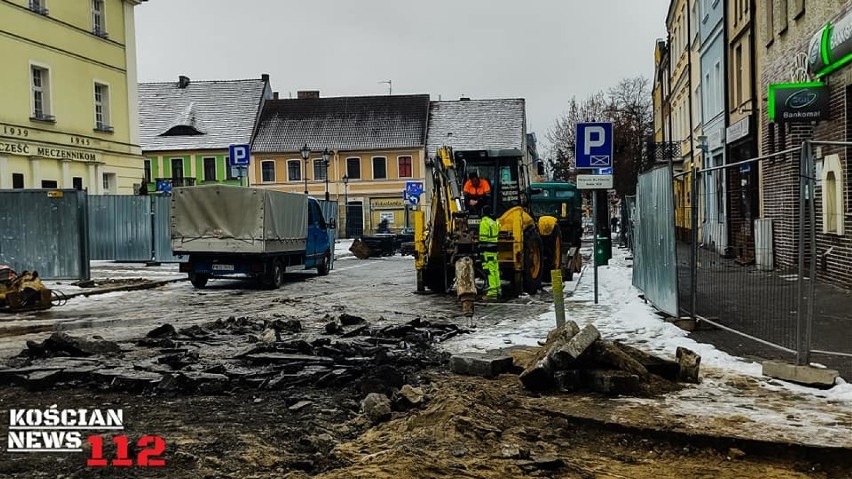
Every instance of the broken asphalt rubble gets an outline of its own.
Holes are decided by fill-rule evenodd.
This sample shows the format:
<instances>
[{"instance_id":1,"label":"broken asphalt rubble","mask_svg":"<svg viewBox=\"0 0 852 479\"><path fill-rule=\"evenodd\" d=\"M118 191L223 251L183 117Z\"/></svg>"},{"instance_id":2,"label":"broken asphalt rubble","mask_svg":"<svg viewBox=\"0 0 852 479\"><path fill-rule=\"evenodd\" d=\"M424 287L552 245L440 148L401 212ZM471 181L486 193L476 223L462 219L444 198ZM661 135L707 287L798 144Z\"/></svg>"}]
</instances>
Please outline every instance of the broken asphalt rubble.
<instances>
[{"instance_id":1,"label":"broken asphalt rubble","mask_svg":"<svg viewBox=\"0 0 852 479\"><path fill-rule=\"evenodd\" d=\"M515 353L515 357L497 354L469 353L455 355L450 358L450 370L459 374L494 377L500 374L520 371L519 378L526 389L536 392L555 391L590 391L612 395L647 395L676 389L678 382L698 383L699 379L700 356L685 348L678 348L675 361L660 358L619 342L603 340L598 330L590 324L581 329L574 322L570 321L549 333L544 345L526 356Z\"/></svg>"},{"instance_id":2,"label":"broken asphalt rubble","mask_svg":"<svg viewBox=\"0 0 852 479\"><path fill-rule=\"evenodd\" d=\"M446 362L446 356L431 345L466 331L450 323L417 319L384 327L375 327L363 318L343 313L326 327L326 334L301 335L302 326L297 320L287 319L227 318L206 324L177 329L168 323L159 326L134 343L117 343L100 339L89 340L56 332L41 343L27 342L27 349L8 361L7 368L0 369L0 384L18 384L35 390L60 386L93 386L100 389L159 394L223 394L237 389L260 390L282 390L309 386L320 388L351 385L360 388L361 395L375 394L384 397L395 411L418 406L424 401L424 390L407 383L417 384L417 371ZM371 417L384 418L383 407L370 407L381 412L367 412Z\"/></svg>"}]
</instances>

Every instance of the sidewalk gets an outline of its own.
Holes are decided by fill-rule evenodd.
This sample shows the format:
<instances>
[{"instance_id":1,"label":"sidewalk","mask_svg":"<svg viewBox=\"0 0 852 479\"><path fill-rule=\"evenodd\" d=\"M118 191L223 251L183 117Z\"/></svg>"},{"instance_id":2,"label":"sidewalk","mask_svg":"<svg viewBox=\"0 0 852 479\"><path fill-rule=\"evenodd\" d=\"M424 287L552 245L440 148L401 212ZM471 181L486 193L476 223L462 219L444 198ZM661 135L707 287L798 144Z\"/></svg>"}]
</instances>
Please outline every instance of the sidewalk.
<instances>
[{"instance_id":1,"label":"sidewalk","mask_svg":"<svg viewBox=\"0 0 852 479\"><path fill-rule=\"evenodd\" d=\"M618 340L660 356L673 358L678 346L689 348L701 356L701 383L662 397L650 399L626 398L604 400L594 397L573 396L564 402L564 413L632 426L755 440L817 446L852 448L852 385L842 381L830 390L818 390L763 377L760 364L724 353L710 344L695 342L688 333L663 320L638 296L642 294L631 285L632 261L627 260L627 251L615 248L609 266L599 267L600 302L595 306L592 268L586 270L574 294L566 298L566 317L581 325L593 323L607 340ZM476 350L497 350L508 347L503 338L510 338L513 345L536 346L555 325L555 313L549 312L520 324L507 321L448 342L445 347L452 352ZM593 408L588 407L589 400L595 403Z\"/></svg>"}]
</instances>

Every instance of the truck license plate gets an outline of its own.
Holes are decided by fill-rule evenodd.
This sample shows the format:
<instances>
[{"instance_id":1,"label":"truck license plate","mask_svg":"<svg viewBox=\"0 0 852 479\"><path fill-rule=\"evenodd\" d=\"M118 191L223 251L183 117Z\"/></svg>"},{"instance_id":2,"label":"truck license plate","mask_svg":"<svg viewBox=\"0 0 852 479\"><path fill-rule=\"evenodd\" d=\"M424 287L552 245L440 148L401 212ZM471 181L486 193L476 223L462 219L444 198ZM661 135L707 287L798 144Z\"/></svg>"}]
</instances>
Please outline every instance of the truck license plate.
<instances>
[{"instance_id":1,"label":"truck license plate","mask_svg":"<svg viewBox=\"0 0 852 479\"><path fill-rule=\"evenodd\" d=\"M212 267L213 270L224 271L232 271L234 270L234 266L229 264L213 264Z\"/></svg>"}]
</instances>

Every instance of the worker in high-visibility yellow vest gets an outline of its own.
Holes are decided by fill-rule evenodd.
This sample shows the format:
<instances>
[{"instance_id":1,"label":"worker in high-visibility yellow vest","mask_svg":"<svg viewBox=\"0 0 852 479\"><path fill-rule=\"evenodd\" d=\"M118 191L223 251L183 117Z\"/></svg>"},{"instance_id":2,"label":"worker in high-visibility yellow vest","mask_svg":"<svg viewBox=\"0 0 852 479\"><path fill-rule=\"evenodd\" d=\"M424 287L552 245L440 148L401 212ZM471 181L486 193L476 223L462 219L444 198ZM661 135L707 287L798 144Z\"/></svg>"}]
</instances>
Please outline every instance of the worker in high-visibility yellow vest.
<instances>
[{"instance_id":1,"label":"worker in high-visibility yellow vest","mask_svg":"<svg viewBox=\"0 0 852 479\"><path fill-rule=\"evenodd\" d=\"M501 293L501 284L498 257L498 247L499 223L489 211L488 206L483 209L483 215L479 227L479 248L483 258L483 267L488 273L488 289L486 297L491 298L498 298Z\"/></svg>"}]
</instances>

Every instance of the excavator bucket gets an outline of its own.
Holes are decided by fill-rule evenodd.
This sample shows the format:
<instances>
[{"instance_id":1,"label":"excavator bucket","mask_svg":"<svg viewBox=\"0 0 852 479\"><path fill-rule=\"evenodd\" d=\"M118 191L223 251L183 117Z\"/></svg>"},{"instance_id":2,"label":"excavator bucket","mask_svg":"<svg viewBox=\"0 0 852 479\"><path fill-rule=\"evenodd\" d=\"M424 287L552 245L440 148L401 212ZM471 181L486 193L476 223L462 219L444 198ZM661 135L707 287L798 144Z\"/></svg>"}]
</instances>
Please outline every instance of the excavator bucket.
<instances>
[{"instance_id":1,"label":"excavator bucket","mask_svg":"<svg viewBox=\"0 0 852 479\"><path fill-rule=\"evenodd\" d=\"M15 312L50 309L60 299L64 301L65 297L59 293L55 293L44 285L36 272L25 271L18 276L8 265L0 265L0 312Z\"/></svg>"},{"instance_id":2,"label":"excavator bucket","mask_svg":"<svg viewBox=\"0 0 852 479\"><path fill-rule=\"evenodd\" d=\"M35 290L27 288L20 291L10 292L6 294L6 301L10 312L14 312L40 310L48 309L52 307L52 295L51 290L44 288L39 290Z\"/></svg>"}]
</instances>

